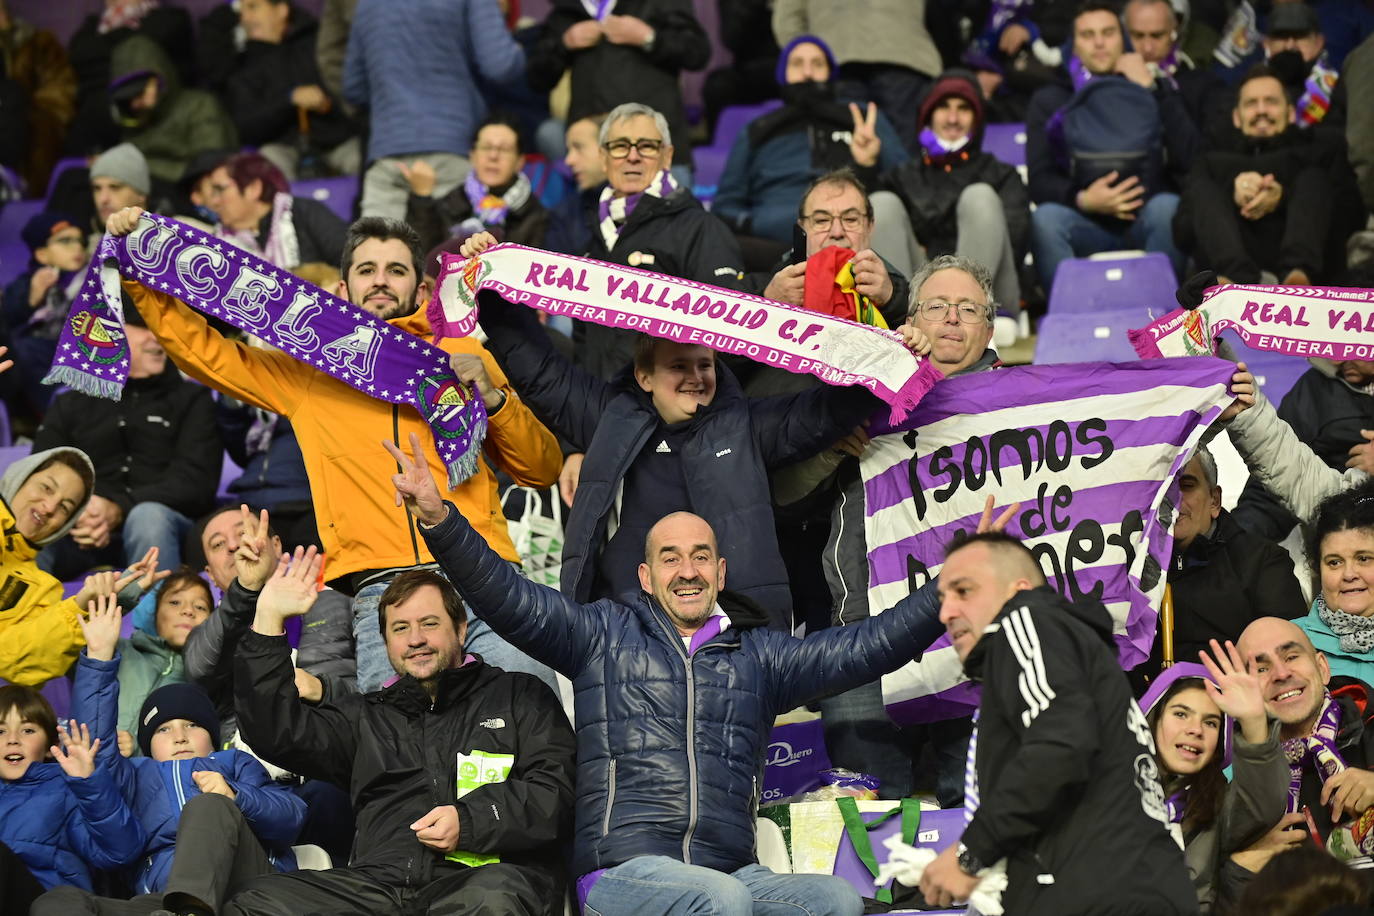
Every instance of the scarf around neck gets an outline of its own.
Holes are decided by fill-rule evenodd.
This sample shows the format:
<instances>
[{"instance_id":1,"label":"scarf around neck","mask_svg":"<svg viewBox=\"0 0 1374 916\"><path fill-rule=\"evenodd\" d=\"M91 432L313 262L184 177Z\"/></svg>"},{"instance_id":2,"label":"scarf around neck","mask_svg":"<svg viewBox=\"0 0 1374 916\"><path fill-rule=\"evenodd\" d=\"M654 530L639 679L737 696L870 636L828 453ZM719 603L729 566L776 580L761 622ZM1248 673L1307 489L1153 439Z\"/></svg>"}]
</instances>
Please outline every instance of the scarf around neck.
<instances>
[{"instance_id":1,"label":"scarf around neck","mask_svg":"<svg viewBox=\"0 0 1374 916\"><path fill-rule=\"evenodd\" d=\"M1322 595L1318 594L1314 601L1314 606L1320 619L1339 638L1342 651L1353 654L1367 654L1374 650L1374 617L1365 617L1330 608Z\"/></svg>"},{"instance_id":2,"label":"scarf around neck","mask_svg":"<svg viewBox=\"0 0 1374 916\"><path fill-rule=\"evenodd\" d=\"M479 180L474 169L468 175L464 183L464 190L475 217L484 227L504 227L510 213L519 209L527 203L531 195L531 182L523 172L517 172L514 182L500 195L493 193L491 189ZM451 228L450 233L456 235L460 233Z\"/></svg>"},{"instance_id":3,"label":"scarf around neck","mask_svg":"<svg viewBox=\"0 0 1374 916\"><path fill-rule=\"evenodd\" d=\"M482 399L453 376L446 352L254 256L171 218L145 213L129 236L104 237L87 271L83 290L73 304L45 384L65 384L92 396L118 400L128 379L129 347L124 327L121 275L168 294L196 309L257 337L369 397L414 408L433 430L437 455L447 465L450 489L476 472L488 421Z\"/></svg>"},{"instance_id":4,"label":"scarf around neck","mask_svg":"<svg viewBox=\"0 0 1374 916\"><path fill-rule=\"evenodd\" d=\"M600 220L599 227L608 252L613 249L625 224L641 199L646 194L652 197L665 198L677 190L678 184L669 171L664 168L654 177L644 191L631 194L621 197L616 197L613 189L608 185L602 191L598 206Z\"/></svg>"},{"instance_id":5,"label":"scarf around neck","mask_svg":"<svg viewBox=\"0 0 1374 916\"><path fill-rule=\"evenodd\" d=\"M234 230L220 224L216 226L216 234L244 251L262 258L275 266L285 269L294 268L300 264L299 244L292 211L293 199L289 193L277 192L273 198L269 225L265 244L260 244L256 228Z\"/></svg>"},{"instance_id":6,"label":"scarf around neck","mask_svg":"<svg viewBox=\"0 0 1374 916\"><path fill-rule=\"evenodd\" d=\"M1341 722L1341 708L1328 691L1324 691L1323 705L1316 724L1311 735L1289 739L1283 742L1283 750L1290 767L1291 778L1288 794L1288 813L1301 811L1300 796L1304 763L1311 762L1322 783L1348 768L1336 745Z\"/></svg>"},{"instance_id":7,"label":"scarf around neck","mask_svg":"<svg viewBox=\"0 0 1374 916\"><path fill-rule=\"evenodd\" d=\"M616 0L581 0L582 7L590 17L599 22L604 21L613 11L616 5Z\"/></svg>"},{"instance_id":8,"label":"scarf around neck","mask_svg":"<svg viewBox=\"0 0 1374 916\"><path fill-rule=\"evenodd\" d=\"M965 136L955 141L947 141L943 139L930 127L924 127L919 135L919 141L927 157L933 164L942 165L968 146L972 134Z\"/></svg>"}]
</instances>

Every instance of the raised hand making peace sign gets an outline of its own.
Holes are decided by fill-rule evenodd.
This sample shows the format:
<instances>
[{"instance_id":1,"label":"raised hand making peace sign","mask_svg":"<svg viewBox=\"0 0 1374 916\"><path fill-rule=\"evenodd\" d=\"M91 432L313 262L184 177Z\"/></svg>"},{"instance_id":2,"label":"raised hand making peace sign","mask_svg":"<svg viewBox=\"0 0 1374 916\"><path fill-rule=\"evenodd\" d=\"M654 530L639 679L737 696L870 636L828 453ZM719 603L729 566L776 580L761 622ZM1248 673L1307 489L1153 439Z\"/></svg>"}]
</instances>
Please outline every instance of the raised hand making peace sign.
<instances>
[{"instance_id":1,"label":"raised hand making peace sign","mask_svg":"<svg viewBox=\"0 0 1374 916\"><path fill-rule=\"evenodd\" d=\"M877 106L872 101L868 103L866 115L862 113L858 105L851 102L849 107L853 120L853 124L850 147L852 157L859 166L870 167L876 164L881 150L882 143L876 131Z\"/></svg>"},{"instance_id":2,"label":"raised hand making peace sign","mask_svg":"<svg viewBox=\"0 0 1374 916\"><path fill-rule=\"evenodd\" d=\"M412 456L407 456L395 443L383 441L383 445L396 461L401 471L391 477L396 490L396 506L402 505L424 525L432 527L442 522L448 513L423 453L419 436L411 432L410 441Z\"/></svg>"}]
</instances>

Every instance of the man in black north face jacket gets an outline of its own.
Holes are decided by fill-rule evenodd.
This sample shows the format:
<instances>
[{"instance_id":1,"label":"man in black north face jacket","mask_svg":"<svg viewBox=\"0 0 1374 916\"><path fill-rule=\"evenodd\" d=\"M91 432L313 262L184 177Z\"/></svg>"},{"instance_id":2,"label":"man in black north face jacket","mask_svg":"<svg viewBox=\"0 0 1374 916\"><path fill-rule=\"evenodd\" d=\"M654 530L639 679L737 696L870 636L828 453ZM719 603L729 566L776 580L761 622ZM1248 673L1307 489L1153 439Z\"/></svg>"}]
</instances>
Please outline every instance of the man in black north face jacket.
<instances>
[{"instance_id":1,"label":"man in black north face jacket","mask_svg":"<svg viewBox=\"0 0 1374 916\"><path fill-rule=\"evenodd\" d=\"M564 891L560 846L571 816L574 740L565 715L550 689L534 676L495 669L465 650L466 612L451 584L433 570L410 570L396 577L378 602L387 655L400 678L379 692L340 696L315 706L298 699L283 620L306 613L315 598L319 560L299 553L288 571L284 562L258 596L253 628L239 639L235 673L235 704L241 733L261 757L298 774L332 782L350 791L358 826L348 867L279 874L255 881L233 899L226 913L287 916L312 912L414 913L481 912L561 914Z\"/></svg>"},{"instance_id":2,"label":"man in black north face jacket","mask_svg":"<svg viewBox=\"0 0 1374 916\"><path fill-rule=\"evenodd\" d=\"M1131 694L1112 639L1112 618L1095 600L1070 604L1048 586L1033 555L1018 541L1002 534L981 534L968 539L948 553L940 578L941 618L970 678L982 683L982 696L969 752L976 764L976 777L966 784L966 805L975 811L961 838L925 870L920 885L929 902L941 905L968 898L980 870L1005 859L1008 883L1002 898L1005 912L1025 916L1068 916L1111 913L1115 916L1181 916L1197 913L1197 901L1179 846L1171 836L1150 727Z\"/></svg>"}]
</instances>

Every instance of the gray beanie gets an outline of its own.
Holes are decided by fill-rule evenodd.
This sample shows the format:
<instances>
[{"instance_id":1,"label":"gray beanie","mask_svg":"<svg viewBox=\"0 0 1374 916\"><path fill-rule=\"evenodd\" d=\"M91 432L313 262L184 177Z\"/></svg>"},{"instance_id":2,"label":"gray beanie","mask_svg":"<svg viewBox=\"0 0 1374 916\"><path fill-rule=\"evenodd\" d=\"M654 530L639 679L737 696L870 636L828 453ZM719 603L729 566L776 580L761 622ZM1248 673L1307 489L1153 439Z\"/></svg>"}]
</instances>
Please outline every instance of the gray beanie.
<instances>
[{"instance_id":1,"label":"gray beanie","mask_svg":"<svg viewBox=\"0 0 1374 916\"><path fill-rule=\"evenodd\" d=\"M92 180L99 177L113 178L124 183L145 196L150 193L151 183L147 161L141 151L133 143L125 142L111 148L100 155L90 166L89 173Z\"/></svg>"}]
</instances>

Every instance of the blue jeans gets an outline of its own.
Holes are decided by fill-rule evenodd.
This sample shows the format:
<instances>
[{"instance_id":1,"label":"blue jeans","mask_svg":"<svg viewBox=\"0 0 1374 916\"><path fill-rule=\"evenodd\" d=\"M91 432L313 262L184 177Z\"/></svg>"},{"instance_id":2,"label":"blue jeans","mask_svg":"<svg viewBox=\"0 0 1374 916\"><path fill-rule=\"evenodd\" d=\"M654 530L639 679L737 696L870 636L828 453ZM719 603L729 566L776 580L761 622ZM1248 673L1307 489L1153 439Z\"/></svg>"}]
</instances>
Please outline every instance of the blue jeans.
<instances>
[{"instance_id":1,"label":"blue jeans","mask_svg":"<svg viewBox=\"0 0 1374 916\"><path fill-rule=\"evenodd\" d=\"M1164 192L1156 194L1137 211L1137 219L1130 221L1088 216L1075 208L1055 203L1041 203L1032 214L1031 243L1035 263L1047 295L1051 289L1056 268L1064 260L1122 248L1137 248L1165 253L1169 258L1176 276L1182 275L1183 257L1173 242L1172 221L1179 204L1178 194Z\"/></svg>"},{"instance_id":2,"label":"blue jeans","mask_svg":"<svg viewBox=\"0 0 1374 916\"><path fill-rule=\"evenodd\" d=\"M122 569L141 559L150 547L159 547L158 568L174 570L181 565L183 541L193 522L190 518L161 503L145 502L136 505L130 510L122 525L104 548L88 549L80 547L68 536L44 548L39 554L37 562L40 567L61 580L71 580L98 566L109 565Z\"/></svg>"},{"instance_id":3,"label":"blue jeans","mask_svg":"<svg viewBox=\"0 0 1374 916\"><path fill-rule=\"evenodd\" d=\"M589 892L585 912L591 916L752 916L857 916L864 910L860 896L845 879L826 875L778 874L759 864L750 864L730 874L660 856L640 856L606 871Z\"/></svg>"},{"instance_id":4,"label":"blue jeans","mask_svg":"<svg viewBox=\"0 0 1374 916\"><path fill-rule=\"evenodd\" d=\"M388 578L367 585L357 592L352 605L358 692L365 694L381 689L382 685L396 674L387 655L378 622L379 599L392 580ZM485 662L508 671L533 674L547 683L557 696L559 692L554 671L509 644L468 608L468 624L465 647L467 651L480 655ZM442 569L435 569L442 575Z\"/></svg>"}]
</instances>

